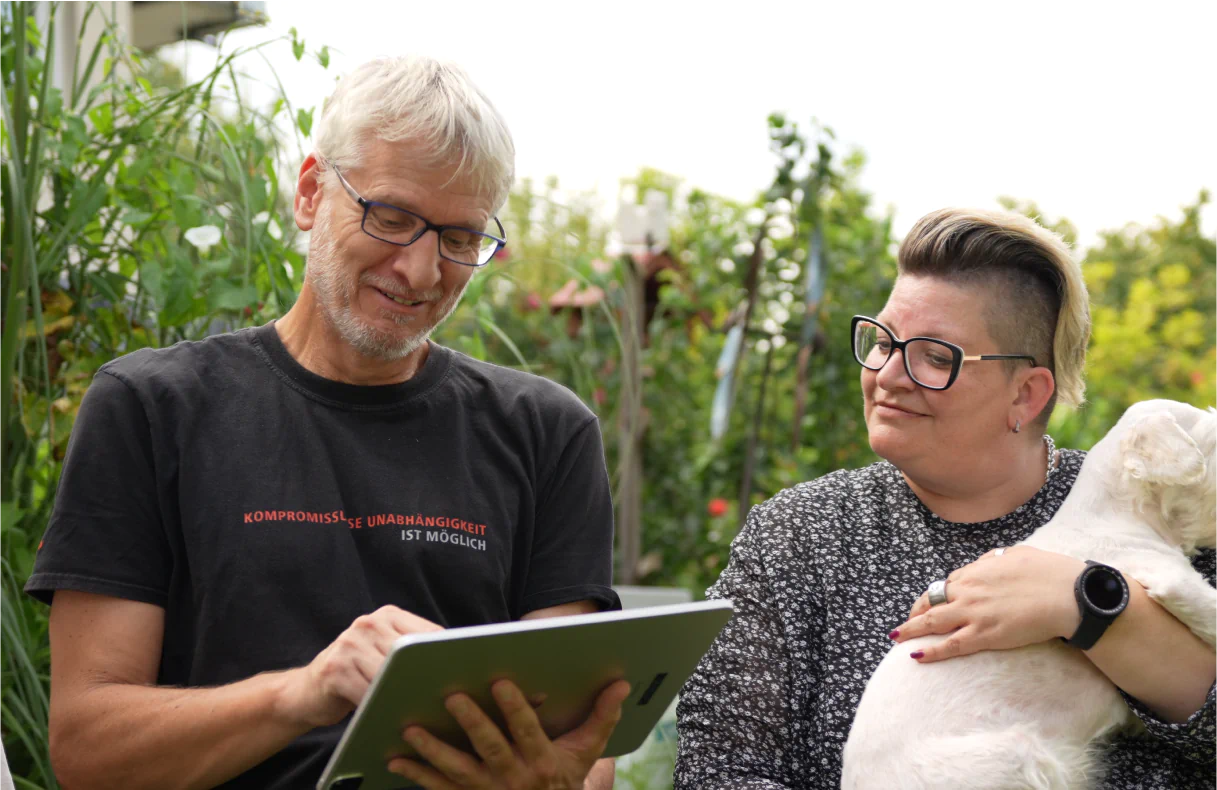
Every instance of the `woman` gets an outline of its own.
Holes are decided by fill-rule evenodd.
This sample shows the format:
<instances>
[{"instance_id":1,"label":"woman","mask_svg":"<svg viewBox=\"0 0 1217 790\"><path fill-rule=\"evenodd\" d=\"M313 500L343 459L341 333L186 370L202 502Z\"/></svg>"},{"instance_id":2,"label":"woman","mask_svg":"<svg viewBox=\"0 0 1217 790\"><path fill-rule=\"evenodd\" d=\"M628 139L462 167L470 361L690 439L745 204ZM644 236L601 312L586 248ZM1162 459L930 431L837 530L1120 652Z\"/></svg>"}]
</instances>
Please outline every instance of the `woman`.
<instances>
[{"instance_id":1,"label":"woman","mask_svg":"<svg viewBox=\"0 0 1217 790\"><path fill-rule=\"evenodd\" d=\"M924 664L982 650L1009 649L1075 634L1082 620L1073 587L1084 562L1024 546L993 551L1020 542L1054 515L1076 478L1085 453L1056 449L1044 430L1056 400L1076 406L1083 397L1082 369L1089 330L1087 298L1079 267L1061 240L1022 216L944 209L920 220L900 248L898 278L883 312L854 320L855 355L862 367L863 406L871 447L884 461L859 470L837 472L782 492L754 510L733 544L730 564L707 595L735 600L735 615L689 680L678 708L680 743L675 783L677 790L715 788L839 788L843 746L867 680L893 643L929 633L954 633L954 638L913 657ZM1214 777L1214 652L1150 599L1134 579L1128 578L1128 605L1085 655L1118 686L1149 735L1115 741L1106 754L1104 788L1212 788ZM947 577L946 595L929 624L927 587ZM1214 553L1199 554L1195 564L1213 583Z\"/></svg>"}]
</instances>

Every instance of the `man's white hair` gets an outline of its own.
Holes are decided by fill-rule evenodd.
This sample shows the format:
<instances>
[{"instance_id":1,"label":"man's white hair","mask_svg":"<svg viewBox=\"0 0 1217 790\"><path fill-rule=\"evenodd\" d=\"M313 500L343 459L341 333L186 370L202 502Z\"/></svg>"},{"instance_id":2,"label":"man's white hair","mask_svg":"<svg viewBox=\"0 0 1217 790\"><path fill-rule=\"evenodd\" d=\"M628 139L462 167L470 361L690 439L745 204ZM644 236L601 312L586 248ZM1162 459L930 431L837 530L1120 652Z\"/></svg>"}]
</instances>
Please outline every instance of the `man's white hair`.
<instances>
[{"instance_id":1,"label":"man's white hair","mask_svg":"<svg viewBox=\"0 0 1217 790\"><path fill-rule=\"evenodd\" d=\"M318 153L341 170L359 167L370 143L377 139L392 143L411 142L426 152L426 166L457 166L453 178L490 198L491 205L496 212L505 202L514 180L514 144L503 118L460 67L423 56L381 57L363 64L342 79L323 109L315 140Z\"/></svg>"}]
</instances>

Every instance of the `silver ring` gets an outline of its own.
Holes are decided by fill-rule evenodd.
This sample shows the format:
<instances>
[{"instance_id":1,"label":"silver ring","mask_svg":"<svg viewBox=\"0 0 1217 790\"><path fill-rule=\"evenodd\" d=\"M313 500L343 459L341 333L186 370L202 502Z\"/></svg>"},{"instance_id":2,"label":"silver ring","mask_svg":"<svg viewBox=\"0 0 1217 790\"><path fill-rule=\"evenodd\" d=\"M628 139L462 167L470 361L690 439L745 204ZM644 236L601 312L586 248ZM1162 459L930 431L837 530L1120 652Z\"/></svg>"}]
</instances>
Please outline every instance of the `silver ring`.
<instances>
[{"instance_id":1,"label":"silver ring","mask_svg":"<svg viewBox=\"0 0 1217 790\"><path fill-rule=\"evenodd\" d=\"M1003 555L1007 551L1006 547L1000 547L994 550L994 557Z\"/></svg>"},{"instance_id":2,"label":"silver ring","mask_svg":"<svg viewBox=\"0 0 1217 790\"><path fill-rule=\"evenodd\" d=\"M927 591L930 607L947 602L947 580L938 580L931 583Z\"/></svg>"}]
</instances>

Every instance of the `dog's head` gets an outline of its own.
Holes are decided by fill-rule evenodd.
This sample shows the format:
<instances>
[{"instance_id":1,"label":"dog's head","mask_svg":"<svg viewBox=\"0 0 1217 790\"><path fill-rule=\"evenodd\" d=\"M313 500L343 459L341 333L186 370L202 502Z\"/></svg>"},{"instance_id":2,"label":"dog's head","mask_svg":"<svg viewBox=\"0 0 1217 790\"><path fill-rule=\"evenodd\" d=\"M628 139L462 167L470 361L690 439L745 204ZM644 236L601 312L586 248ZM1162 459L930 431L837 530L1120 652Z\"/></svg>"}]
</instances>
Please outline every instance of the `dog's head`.
<instances>
[{"instance_id":1,"label":"dog's head","mask_svg":"<svg viewBox=\"0 0 1217 790\"><path fill-rule=\"evenodd\" d=\"M1170 400L1153 400L1136 404L1129 408L1109 435L1119 440L1121 488L1133 498L1136 507L1164 537L1190 554L1198 547L1213 547L1217 542L1217 411L1200 409Z\"/></svg>"}]
</instances>

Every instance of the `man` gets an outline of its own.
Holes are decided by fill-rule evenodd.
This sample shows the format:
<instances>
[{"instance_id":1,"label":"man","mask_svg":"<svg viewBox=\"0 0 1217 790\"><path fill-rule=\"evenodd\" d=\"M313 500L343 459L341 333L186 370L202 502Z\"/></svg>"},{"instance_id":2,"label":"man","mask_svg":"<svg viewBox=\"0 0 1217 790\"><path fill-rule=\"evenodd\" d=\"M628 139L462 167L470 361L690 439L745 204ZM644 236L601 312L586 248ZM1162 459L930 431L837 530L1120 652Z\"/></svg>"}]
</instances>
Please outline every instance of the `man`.
<instances>
[{"instance_id":1,"label":"man","mask_svg":"<svg viewBox=\"0 0 1217 790\"><path fill-rule=\"evenodd\" d=\"M139 351L103 366L82 405L65 464L58 500L27 591L51 603L51 753L60 780L69 786L311 788L391 645L402 634L456 626L586 612L620 606L611 586L612 513L597 420L569 391L542 379L474 361L429 342L428 336L454 309L471 277L505 242L495 214L512 184L514 148L499 114L459 70L424 59L385 59L367 64L344 79L326 106L313 153L301 166L293 211L300 229L311 230L309 268L298 302L282 319L269 325L160 350ZM508 682L493 688L511 734L501 733L467 696L453 695L448 708L469 733L477 754L458 752L416 728L402 734L431 764L395 759L390 768L427 787L582 787L609 787L612 761L598 762L629 688L622 680L604 691L586 724L551 743L518 689Z\"/></svg>"}]
</instances>

